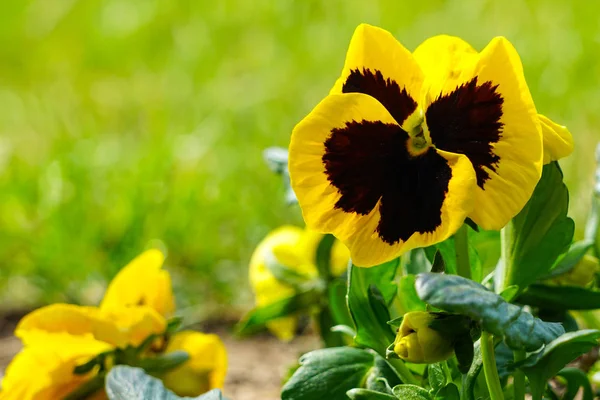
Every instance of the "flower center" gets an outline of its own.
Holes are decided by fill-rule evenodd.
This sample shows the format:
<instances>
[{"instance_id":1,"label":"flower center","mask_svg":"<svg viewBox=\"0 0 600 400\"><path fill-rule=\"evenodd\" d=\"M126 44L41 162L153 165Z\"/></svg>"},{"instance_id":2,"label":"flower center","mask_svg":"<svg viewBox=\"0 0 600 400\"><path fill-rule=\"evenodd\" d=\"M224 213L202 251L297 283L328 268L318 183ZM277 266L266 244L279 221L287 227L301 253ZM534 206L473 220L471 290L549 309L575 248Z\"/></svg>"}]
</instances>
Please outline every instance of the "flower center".
<instances>
[{"instance_id":1,"label":"flower center","mask_svg":"<svg viewBox=\"0 0 600 400\"><path fill-rule=\"evenodd\" d=\"M418 156L426 152L431 145L432 145L430 136L424 123L424 114L422 108L417 108L414 113L409 116L403 124L402 127L408 133L409 137L407 144L408 152L413 156Z\"/></svg>"}]
</instances>

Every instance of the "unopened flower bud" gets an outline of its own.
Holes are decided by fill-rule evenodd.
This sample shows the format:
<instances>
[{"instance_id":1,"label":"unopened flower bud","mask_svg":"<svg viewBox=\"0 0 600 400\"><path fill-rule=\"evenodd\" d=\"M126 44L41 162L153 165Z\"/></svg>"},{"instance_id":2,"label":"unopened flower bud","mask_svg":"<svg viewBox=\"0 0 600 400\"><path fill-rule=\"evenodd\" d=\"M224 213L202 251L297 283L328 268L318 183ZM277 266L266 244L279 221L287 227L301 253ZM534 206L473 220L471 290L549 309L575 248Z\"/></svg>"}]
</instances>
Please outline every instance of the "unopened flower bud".
<instances>
[{"instance_id":1,"label":"unopened flower bud","mask_svg":"<svg viewBox=\"0 0 600 400\"><path fill-rule=\"evenodd\" d=\"M393 352L403 360L414 363L433 363L445 360L452 356L453 352L453 338L443 334L429 327L436 318L436 314L418 311L405 314L393 345Z\"/></svg>"},{"instance_id":2,"label":"unopened flower bud","mask_svg":"<svg viewBox=\"0 0 600 400\"><path fill-rule=\"evenodd\" d=\"M582 286L586 286L592 283L595 277L600 271L600 261L595 257L591 255L585 255L571 270L551 280L551 282L560 285Z\"/></svg>"}]
</instances>

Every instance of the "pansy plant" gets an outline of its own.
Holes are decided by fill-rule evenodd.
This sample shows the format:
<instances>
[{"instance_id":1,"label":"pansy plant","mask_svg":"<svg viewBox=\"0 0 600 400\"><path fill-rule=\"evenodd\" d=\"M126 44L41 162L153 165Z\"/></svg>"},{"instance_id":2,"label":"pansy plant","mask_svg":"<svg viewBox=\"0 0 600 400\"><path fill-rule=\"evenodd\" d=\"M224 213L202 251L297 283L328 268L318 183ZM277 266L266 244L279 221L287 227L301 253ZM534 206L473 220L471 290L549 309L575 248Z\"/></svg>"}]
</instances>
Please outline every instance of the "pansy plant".
<instances>
[{"instance_id":1,"label":"pansy plant","mask_svg":"<svg viewBox=\"0 0 600 400\"><path fill-rule=\"evenodd\" d=\"M351 259L346 297L352 324L333 328L352 337L352 346L320 350L302 356L299 367L282 389L282 400L393 399L525 399L527 391L534 400L558 397L546 382L558 375L571 395L583 386L585 400L592 391L584 372L562 367L598 344L600 330L580 330L570 310L600 308L597 250L599 213L597 193L584 240L573 244L574 222L567 216L569 195L557 160L570 154L574 146L569 130L537 112L526 82L518 53L506 38L494 38L480 53L458 37L442 36L431 37L410 53L386 30L361 24L353 35L342 72L327 96L292 130L288 164L291 183L309 230L332 234L349 248ZM600 323L587 316L587 327L598 328Z\"/></svg>"},{"instance_id":2,"label":"pansy plant","mask_svg":"<svg viewBox=\"0 0 600 400\"><path fill-rule=\"evenodd\" d=\"M411 249L431 245L450 238L468 217L482 228L499 230L524 207L540 178L543 163L569 154L572 148L571 136L565 128L538 114L525 81L519 55L505 38L495 38L479 53L466 43L456 37L438 36L427 40L412 53L405 48L387 31L368 25L360 25L352 38L342 73L329 94L293 131L290 146L289 165L291 180L308 227L322 232L332 233L347 245L357 266L373 266L392 259Z\"/></svg>"}]
</instances>

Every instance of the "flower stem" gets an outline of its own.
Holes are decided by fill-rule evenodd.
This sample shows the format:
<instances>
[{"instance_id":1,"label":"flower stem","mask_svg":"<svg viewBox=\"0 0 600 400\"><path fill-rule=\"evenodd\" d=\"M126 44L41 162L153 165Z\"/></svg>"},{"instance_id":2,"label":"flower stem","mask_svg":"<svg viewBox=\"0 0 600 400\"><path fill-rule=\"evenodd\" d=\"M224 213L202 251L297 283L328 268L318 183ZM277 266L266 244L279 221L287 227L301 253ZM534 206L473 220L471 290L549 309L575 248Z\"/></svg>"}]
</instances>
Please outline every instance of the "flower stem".
<instances>
[{"instance_id":1,"label":"flower stem","mask_svg":"<svg viewBox=\"0 0 600 400\"><path fill-rule=\"evenodd\" d=\"M514 381L513 385L514 389L514 400L524 400L525 396L525 376L523 370L517 369L514 373ZM526 351L519 350L514 352L514 362L516 363L525 359L526 355Z\"/></svg>"},{"instance_id":2,"label":"flower stem","mask_svg":"<svg viewBox=\"0 0 600 400\"><path fill-rule=\"evenodd\" d=\"M501 293L510 285L510 281L513 273L512 268L511 250L512 242L512 232L513 228L511 219L505 227L501 229L501 253L500 274L497 274L495 278L496 282L495 287L497 293Z\"/></svg>"},{"instance_id":3,"label":"flower stem","mask_svg":"<svg viewBox=\"0 0 600 400\"><path fill-rule=\"evenodd\" d=\"M455 234L454 237L454 242L456 257L456 266L458 275L471 280L471 272L469 256L468 239L468 228L466 224L463 224Z\"/></svg>"},{"instance_id":4,"label":"flower stem","mask_svg":"<svg viewBox=\"0 0 600 400\"><path fill-rule=\"evenodd\" d=\"M416 379L405 364L403 360L395 358L391 358L386 361L392 366L403 383L406 384L420 385L419 381Z\"/></svg>"},{"instance_id":5,"label":"flower stem","mask_svg":"<svg viewBox=\"0 0 600 400\"><path fill-rule=\"evenodd\" d=\"M480 340L484 372L487 385L491 400L503 400L504 398L503 393L498 374L495 357L493 336L489 333L483 330Z\"/></svg>"}]
</instances>

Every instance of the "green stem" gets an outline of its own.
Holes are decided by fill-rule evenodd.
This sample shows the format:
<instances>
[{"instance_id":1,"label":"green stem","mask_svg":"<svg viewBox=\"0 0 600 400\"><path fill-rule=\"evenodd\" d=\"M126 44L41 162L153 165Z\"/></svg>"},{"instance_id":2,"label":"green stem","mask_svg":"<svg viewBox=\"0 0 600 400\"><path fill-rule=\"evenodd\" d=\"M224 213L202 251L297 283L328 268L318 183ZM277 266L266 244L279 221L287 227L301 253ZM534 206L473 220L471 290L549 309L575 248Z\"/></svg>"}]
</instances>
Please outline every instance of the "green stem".
<instances>
[{"instance_id":1,"label":"green stem","mask_svg":"<svg viewBox=\"0 0 600 400\"><path fill-rule=\"evenodd\" d=\"M403 360L395 358L391 358L386 361L392 366L403 383L406 384L420 385L420 383L413 375L405 364Z\"/></svg>"},{"instance_id":2,"label":"green stem","mask_svg":"<svg viewBox=\"0 0 600 400\"><path fill-rule=\"evenodd\" d=\"M514 400L524 400L525 396L525 375L523 371L518 368L514 373L514 381L513 385L514 389ZM516 350L518 351L514 351L514 359L515 363L524 360L526 356L526 352L521 350Z\"/></svg>"},{"instance_id":3,"label":"green stem","mask_svg":"<svg viewBox=\"0 0 600 400\"><path fill-rule=\"evenodd\" d=\"M456 257L457 270L457 274L468 279L471 279L471 272L469 256L468 239L468 228L466 224L463 224L461 228L455 233L454 238L454 242Z\"/></svg>"},{"instance_id":4,"label":"green stem","mask_svg":"<svg viewBox=\"0 0 600 400\"><path fill-rule=\"evenodd\" d=\"M490 333L483 331L481 335L481 351L482 355L484 372L487 385L491 400L504 400L503 393L498 374L495 357L493 336Z\"/></svg>"},{"instance_id":5,"label":"green stem","mask_svg":"<svg viewBox=\"0 0 600 400\"><path fill-rule=\"evenodd\" d=\"M494 278L498 280L496 284L496 292L501 293L509 286L512 275L512 260L511 255L512 237L513 225L512 227L512 219L505 227L501 229L501 268L501 274L499 274Z\"/></svg>"}]
</instances>

